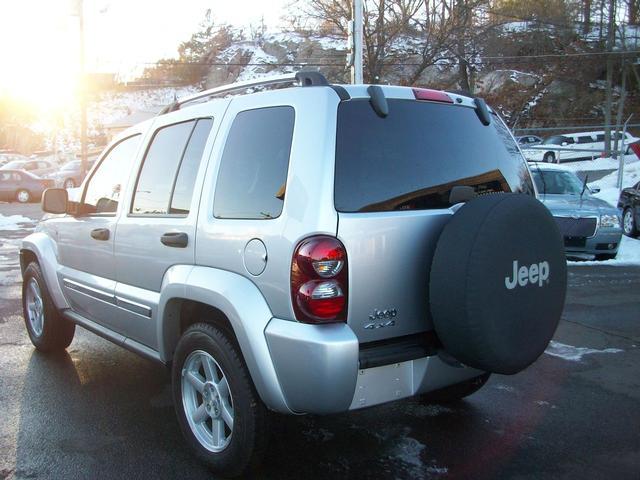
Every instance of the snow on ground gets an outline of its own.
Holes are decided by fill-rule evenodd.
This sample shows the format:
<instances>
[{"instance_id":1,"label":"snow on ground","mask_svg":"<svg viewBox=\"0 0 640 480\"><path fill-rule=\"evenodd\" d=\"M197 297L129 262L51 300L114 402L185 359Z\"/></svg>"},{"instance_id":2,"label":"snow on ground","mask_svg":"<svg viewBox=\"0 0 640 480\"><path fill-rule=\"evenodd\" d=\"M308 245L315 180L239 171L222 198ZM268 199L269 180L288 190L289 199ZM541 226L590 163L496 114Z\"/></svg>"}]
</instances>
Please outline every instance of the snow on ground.
<instances>
[{"instance_id":1,"label":"snow on ground","mask_svg":"<svg viewBox=\"0 0 640 480\"><path fill-rule=\"evenodd\" d=\"M592 160L587 160L572 162L562 162L561 166L569 170L576 171L593 171L617 169L619 168L619 160L610 157L602 158L597 156ZM640 163L638 158L634 153L625 156L625 172L627 167L627 166Z\"/></svg>"},{"instance_id":2,"label":"snow on ground","mask_svg":"<svg viewBox=\"0 0 640 480\"><path fill-rule=\"evenodd\" d=\"M602 350L583 347L576 347L554 341L551 341L545 352L546 354L564 359L569 361L580 362L585 355L607 353L622 353L624 350L613 348L607 348Z\"/></svg>"},{"instance_id":3,"label":"snow on ground","mask_svg":"<svg viewBox=\"0 0 640 480\"><path fill-rule=\"evenodd\" d=\"M27 228L24 224L29 224L30 227L34 222L32 219L19 215L3 216L5 215L0 214L0 230L18 230L22 229Z\"/></svg>"},{"instance_id":4,"label":"snow on ground","mask_svg":"<svg viewBox=\"0 0 640 480\"><path fill-rule=\"evenodd\" d=\"M617 170L597 181L593 182L594 185L598 185L602 190L595 196L604 200L614 206L617 206L620 191L617 189L618 172ZM625 165L623 179L623 187L628 187L633 185L640 181L640 160L634 155L635 161L630 154L625 157ZM616 164L614 168L618 167L616 159ZM605 160L612 160L610 159L602 159Z\"/></svg>"}]
</instances>

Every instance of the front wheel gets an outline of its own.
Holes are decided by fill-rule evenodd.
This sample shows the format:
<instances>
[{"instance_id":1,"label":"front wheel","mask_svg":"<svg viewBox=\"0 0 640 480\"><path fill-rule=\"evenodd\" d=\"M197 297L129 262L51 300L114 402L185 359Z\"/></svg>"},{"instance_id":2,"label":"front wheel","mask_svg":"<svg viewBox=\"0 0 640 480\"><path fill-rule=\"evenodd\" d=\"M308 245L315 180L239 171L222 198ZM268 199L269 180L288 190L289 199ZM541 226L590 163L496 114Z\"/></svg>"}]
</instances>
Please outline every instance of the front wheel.
<instances>
[{"instance_id":1,"label":"front wheel","mask_svg":"<svg viewBox=\"0 0 640 480\"><path fill-rule=\"evenodd\" d=\"M256 468L261 460L266 442L267 432L267 410L257 394L246 366L237 348L224 332L211 324L199 323L190 327L179 341L174 357L172 373L172 384L175 408L183 435L198 457L216 473L223 476L234 477Z\"/></svg>"},{"instance_id":2,"label":"front wheel","mask_svg":"<svg viewBox=\"0 0 640 480\"><path fill-rule=\"evenodd\" d=\"M633 209L629 207L624 210L623 217L623 230L624 234L630 237L636 236L638 232L637 227L635 223L634 213Z\"/></svg>"},{"instance_id":3,"label":"front wheel","mask_svg":"<svg viewBox=\"0 0 640 480\"><path fill-rule=\"evenodd\" d=\"M473 378L460 383L448 386L425 394L419 398L426 403L437 403L441 404L446 403L453 403L473 394L482 388L486 383L490 377L490 373L487 373Z\"/></svg>"},{"instance_id":4,"label":"front wheel","mask_svg":"<svg viewBox=\"0 0 640 480\"><path fill-rule=\"evenodd\" d=\"M75 331L75 324L61 316L54 305L46 286L40 267L37 263L33 262L26 267L23 276L22 300L25 323L31 341L38 350L47 352L64 350L72 342Z\"/></svg>"},{"instance_id":5,"label":"front wheel","mask_svg":"<svg viewBox=\"0 0 640 480\"><path fill-rule=\"evenodd\" d=\"M549 163L555 163L555 154L552 152L546 152L543 158L544 162Z\"/></svg>"},{"instance_id":6,"label":"front wheel","mask_svg":"<svg viewBox=\"0 0 640 480\"><path fill-rule=\"evenodd\" d=\"M31 200L31 196L28 190L22 189L16 193L16 198L18 202L23 203L27 203Z\"/></svg>"}]
</instances>

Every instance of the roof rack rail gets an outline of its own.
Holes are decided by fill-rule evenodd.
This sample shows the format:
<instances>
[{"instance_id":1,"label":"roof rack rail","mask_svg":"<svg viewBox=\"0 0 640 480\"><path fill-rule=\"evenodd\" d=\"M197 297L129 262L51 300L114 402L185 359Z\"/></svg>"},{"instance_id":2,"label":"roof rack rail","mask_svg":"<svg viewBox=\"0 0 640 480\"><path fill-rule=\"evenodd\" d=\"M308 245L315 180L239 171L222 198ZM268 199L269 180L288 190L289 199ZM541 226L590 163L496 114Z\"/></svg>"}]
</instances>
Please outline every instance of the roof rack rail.
<instances>
[{"instance_id":1,"label":"roof rack rail","mask_svg":"<svg viewBox=\"0 0 640 480\"><path fill-rule=\"evenodd\" d=\"M178 110L183 105L198 100L232 92L257 87L267 86L280 84L295 83L302 87L311 86L330 86L326 79L321 73L313 71L301 71L295 73L273 76L225 85L206 90L180 99L168 105L161 110L158 115L161 115Z\"/></svg>"}]
</instances>

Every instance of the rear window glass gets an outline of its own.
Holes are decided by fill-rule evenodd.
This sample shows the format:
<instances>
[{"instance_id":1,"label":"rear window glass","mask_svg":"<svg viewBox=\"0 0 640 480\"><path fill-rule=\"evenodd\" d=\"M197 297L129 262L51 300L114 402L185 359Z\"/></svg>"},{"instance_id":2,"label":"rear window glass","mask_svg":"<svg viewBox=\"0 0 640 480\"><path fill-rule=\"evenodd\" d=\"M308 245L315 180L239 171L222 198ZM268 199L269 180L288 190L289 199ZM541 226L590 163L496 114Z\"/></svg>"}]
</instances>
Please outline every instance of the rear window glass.
<instances>
[{"instance_id":1,"label":"rear window glass","mask_svg":"<svg viewBox=\"0 0 640 480\"><path fill-rule=\"evenodd\" d=\"M409 210L450 207L449 197L453 186L471 186L480 194L495 191L509 191L533 194L532 182L524 160L506 127L495 116L490 126L483 126L473 108L407 100L389 100L389 114L385 119L377 116L367 100L353 100L340 104L338 114L335 185L335 208L343 212Z\"/></svg>"}]
</instances>

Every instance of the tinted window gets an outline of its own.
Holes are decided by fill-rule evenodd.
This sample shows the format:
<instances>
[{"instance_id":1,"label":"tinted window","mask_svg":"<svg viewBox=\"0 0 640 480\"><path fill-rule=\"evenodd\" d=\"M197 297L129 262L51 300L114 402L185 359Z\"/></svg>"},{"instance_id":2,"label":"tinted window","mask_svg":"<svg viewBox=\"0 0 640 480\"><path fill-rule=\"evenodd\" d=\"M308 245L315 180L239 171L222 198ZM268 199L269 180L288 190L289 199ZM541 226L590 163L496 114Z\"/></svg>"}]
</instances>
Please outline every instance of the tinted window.
<instances>
[{"instance_id":1,"label":"tinted window","mask_svg":"<svg viewBox=\"0 0 640 480\"><path fill-rule=\"evenodd\" d=\"M83 203L86 213L115 213L118 205L122 188L129 174L131 167L140 139L139 134L124 140L115 145L103 159L91 178L87 186Z\"/></svg>"},{"instance_id":2,"label":"tinted window","mask_svg":"<svg viewBox=\"0 0 640 480\"><path fill-rule=\"evenodd\" d=\"M581 137L577 137L577 143L580 144L593 143L594 141L592 137L590 136L579 136Z\"/></svg>"},{"instance_id":3,"label":"tinted window","mask_svg":"<svg viewBox=\"0 0 640 480\"><path fill-rule=\"evenodd\" d=\"M371 211L410 210L450 207L449 196L454 186L472 186L479 194L495 191L533 192L533 187L525 162L506 128L496 116L489 126L484 126L473 109L436 103L401 100L389 100L389 114L385 119L376 115L367 100L352 100L340 104L338 112L335 185L335 205L337 210L347 212Z\"/></svg>"},{"instance_id":4,"label":"tinted window","mask_svg":"<svg viewBox=\"0 0 640 480\"><path fill-rule=\"evenodd\" d=\"M597 137L597 142L604 142L605 139L605 135L603 134L598 134Z\"/></svg>"},{"instance_id":5,"label":"tinted window","mask_svg":"<svg viewBox=\"0 0 640 480\"><path fill-rule=\"evenodd\" d=\"M148 149L138 178L131 212L139 214L167 214L172 189L177 170L188 140L195 124L195 120L161 128L155 134Z\"/></svg>"},{"instance_id":6,"label":"tinted window","mask_svg":"<svg viewBox=\"0 0 640 480\"><path fill-rule=\"evenodd\" d=\"M192 133L181 163L175 185L170 208L170 213L175 214L188 214L191 202L196 177L201 161L206 142L213 123L213 119L202 119L198 121L196 126Z\"/></svg>"},{"instance_id":7,"label":"tinted window","mask_svg":"<svg viewBox=\"0 0 640 480\"><path fill-rule=\"evenodd\" d=\"M293 107L272 107L241 112L237 115L230 130L223 153L216 188L214 206L214 215L219 218L242 218L265 219L278 217L282 211L293 131L295 113Z\"/></svg>"},{"instance_id":8,"label":"tinted window","mask_svg":"<svg viewBox=\"0 0 640 480\"><path fill-rule=\"evenodd\" d=\"M564 141L568 140L565 137L561 136L554 136L546 138L542 143L544 144L559 145L561 145Z\"/></svg>"}]
</instances>

